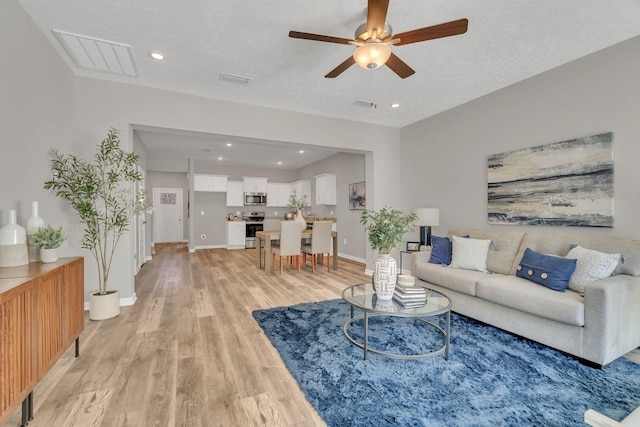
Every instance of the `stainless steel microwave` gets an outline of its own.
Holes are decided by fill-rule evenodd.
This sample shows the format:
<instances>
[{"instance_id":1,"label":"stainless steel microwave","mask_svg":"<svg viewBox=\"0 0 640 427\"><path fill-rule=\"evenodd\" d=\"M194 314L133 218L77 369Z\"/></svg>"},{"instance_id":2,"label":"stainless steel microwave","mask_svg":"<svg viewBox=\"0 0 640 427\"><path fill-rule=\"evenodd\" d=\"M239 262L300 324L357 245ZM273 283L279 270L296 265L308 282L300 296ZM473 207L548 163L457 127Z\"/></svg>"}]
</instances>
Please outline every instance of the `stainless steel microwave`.
<instances>
[{"instance_id":1,"label":"stainless steel microwave","mask_svg":"<svg viewBox=\"0 0 640 427\"><path fill-rule=\"evenodd\" d=\"M267 202L267 193L249 192L244 192L244 206L266 206Z\"/></svg>"}]
</instances>

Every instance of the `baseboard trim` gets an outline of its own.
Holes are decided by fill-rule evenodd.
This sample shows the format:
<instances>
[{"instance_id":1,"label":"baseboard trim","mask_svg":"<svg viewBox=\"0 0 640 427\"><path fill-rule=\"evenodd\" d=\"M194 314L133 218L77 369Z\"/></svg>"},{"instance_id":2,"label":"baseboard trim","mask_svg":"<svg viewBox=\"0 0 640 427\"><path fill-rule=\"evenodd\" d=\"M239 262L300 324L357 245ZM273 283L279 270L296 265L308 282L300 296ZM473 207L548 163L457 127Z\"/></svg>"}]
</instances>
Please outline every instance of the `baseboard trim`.
<instances>
[{"instance_id":1,"label":"baseboard trim","mask_svg":"<svg viewBox=\"0 0 640 427\"><path fill-rule=\"evenodd\" d=\"M201 249L213 249L222 248L226 248L226 245L202 245L200 246L194 246L194 250L193 251ZM191 253L191 248L190 251Z\"/></svg>"},{"instance_id":2,"label":"baseboard trim","mask_svg":"<svg viewBox=\"0 0 640 427\"><path fill-rule=\"evenodd\" d=\"M338 252L338 256L352 261L361 263L366 264L366 259L360 258Z\"/></svg>"}]
</instances>

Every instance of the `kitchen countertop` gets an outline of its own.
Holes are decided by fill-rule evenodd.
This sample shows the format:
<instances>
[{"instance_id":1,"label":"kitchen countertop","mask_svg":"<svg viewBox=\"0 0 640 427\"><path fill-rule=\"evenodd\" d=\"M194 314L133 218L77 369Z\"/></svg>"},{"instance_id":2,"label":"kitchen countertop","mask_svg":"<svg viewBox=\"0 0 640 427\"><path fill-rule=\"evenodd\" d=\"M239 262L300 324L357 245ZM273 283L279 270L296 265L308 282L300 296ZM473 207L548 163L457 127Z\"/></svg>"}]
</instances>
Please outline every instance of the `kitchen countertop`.
<instances>
[{"instance_id":1,"label":"kitchen countertop","mask_svg":"<svg viewBox=\"0 0 640 427\"><path fill-rule=\"evenodd\" d=\"M330 221L336 223L337 223L337 218L333 217L321 217L305 216L303 217L307 223L312 223L315 221ZM277 217L265 217L265 219L274 220L285 220L284 217L279 216Z\"/></svg>"}]
</instances>

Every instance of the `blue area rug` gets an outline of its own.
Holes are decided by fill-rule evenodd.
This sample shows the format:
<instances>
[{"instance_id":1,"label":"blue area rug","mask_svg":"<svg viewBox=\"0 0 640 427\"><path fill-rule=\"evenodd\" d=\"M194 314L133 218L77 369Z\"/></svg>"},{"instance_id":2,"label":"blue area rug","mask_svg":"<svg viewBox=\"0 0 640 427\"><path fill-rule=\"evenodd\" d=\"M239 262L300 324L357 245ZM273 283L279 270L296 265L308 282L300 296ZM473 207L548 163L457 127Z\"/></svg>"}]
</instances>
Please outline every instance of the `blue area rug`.
<instances>
[{"instance_id":1,"label":"blue area rug","mask_svg":"<svg viewBox=\"0 0 640 427\"><path fill-rule=\"evenodd\" d=\"M341 329L349 316L349 306L342 299L255 311L253 316L277 349L286 365L320 415L329 426L381 426L385 425L424 426L582 426L584 410L591 408L618 420L622 419L640 404L640 365L624 359L618 359L601 370L590 368L557 351L453 313L451 320L451 353L449 362L442 355L422 360L398 360L371 354L363 361L363 350L348 342ZM424 352L441 346L443 341L433 328L407 319L377 317L369 320L369 344L375 348L386 351ZM362 321L352 327L352 336L361 338Z\"/></svg>"}]
</instances>

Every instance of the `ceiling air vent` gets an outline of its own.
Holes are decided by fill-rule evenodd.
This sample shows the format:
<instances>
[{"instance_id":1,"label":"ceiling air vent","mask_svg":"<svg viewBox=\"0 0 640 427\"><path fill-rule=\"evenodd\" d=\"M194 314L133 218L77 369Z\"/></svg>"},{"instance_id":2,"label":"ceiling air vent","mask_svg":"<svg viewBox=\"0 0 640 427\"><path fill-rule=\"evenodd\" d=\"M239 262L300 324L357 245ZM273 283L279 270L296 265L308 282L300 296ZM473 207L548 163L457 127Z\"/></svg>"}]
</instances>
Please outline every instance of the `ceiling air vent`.
<instances>
[{"instance_id":1,"label":"ceiling air vent","mask_svg":"<svg viewBox=\"0 0 640 427\"><path fill-rule=\"evenodd\" d=\"M137 70L134 61L132 49L130 45L90 37L57 30L52 30L59 41L78 67L84 69L134 77L138 76Z\"/></svg>"},{"instance_id":2,"label":"ceiling air vent","mask_svg":"<svg viewBox=\"0 0 640 427\"><path fill-rule=\"evenodd\" d=\"M252 80L251 78L222 72L220 75L219 80L225 82L244 85L248 85L251 81Z\"/></svg>"},{"instance_id":3,"label":"ceiling air vent","mask_svg":"<svg viewBox=\"0 0 640 427\"><path fill-rule=\"evenodd\" d=\"M352 105L360 107L368 108L373 109L377 109L377 104L375 101L361 100L357 100L352 103Z\"/></svg>"}]
</instances>

